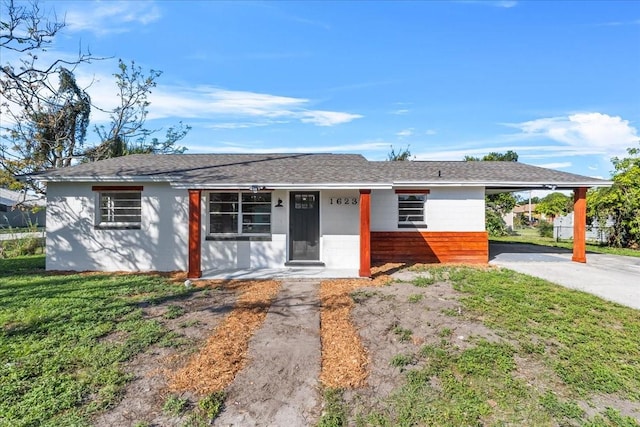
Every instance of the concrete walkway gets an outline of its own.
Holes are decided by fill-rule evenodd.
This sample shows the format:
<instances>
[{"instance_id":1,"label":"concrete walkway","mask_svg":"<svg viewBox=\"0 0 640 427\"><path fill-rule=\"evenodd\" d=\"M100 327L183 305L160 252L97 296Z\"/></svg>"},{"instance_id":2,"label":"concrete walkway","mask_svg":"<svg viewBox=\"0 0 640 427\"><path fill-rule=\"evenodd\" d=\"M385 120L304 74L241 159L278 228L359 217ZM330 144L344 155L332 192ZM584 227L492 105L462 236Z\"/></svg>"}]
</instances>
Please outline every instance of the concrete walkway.
<instances>
[{"instance_id":1,"label":"concrete walkway","mask_svg":"<svg viewBox=\"0 0 640 427\"><path fill-rule=\"evenodd\" d=\"M607 300L640 310L640 258L605 254L587 253L587 264L571 262L571 251L561 248L555 248L529 244L511 243L490 243L490 264L496 265L544 279L572 289L579 290L593 294Z\"/></svg>"},{"instance_id":2,"label":"concrete walkway","mask_svg":"<svg viewBox=\"0 0 640 427\"><path fill-rule=\"evenodd\" d=\"M286 280L271 306L263 325L255 334L249 344L249 355L246 367L239 373L229 388L224 410L215 421L216 426L298 426L315 425L319 416L320 406L319 379L321 358L319 323L319 280Z\"/></svg>"}]
</instances>

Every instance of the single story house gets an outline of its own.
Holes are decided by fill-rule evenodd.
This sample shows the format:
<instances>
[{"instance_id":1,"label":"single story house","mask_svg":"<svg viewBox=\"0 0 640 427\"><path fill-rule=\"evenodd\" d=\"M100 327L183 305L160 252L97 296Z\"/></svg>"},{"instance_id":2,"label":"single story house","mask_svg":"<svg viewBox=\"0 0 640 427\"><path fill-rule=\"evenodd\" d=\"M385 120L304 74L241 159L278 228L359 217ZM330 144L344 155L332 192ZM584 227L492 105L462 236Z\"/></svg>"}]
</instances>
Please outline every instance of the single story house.
<instances>
[{"instance_id":1,"label":"single story house","mask_svg":"<svg viewBox=\"0 0 640 427\"><path fill-rule=\"evenodd\" d=\"M221 270L240 269L283 268L290 266L319 266L353 271L355 276L370 277L372 262L449 262L488 263L488 237L485 227L485 193L550 187L575 190L575 210L582 227L576 234L584 236L586 190L590 187L611 185L608 181L512 162L420 161L369 161L359 154L199 154L158 155L142 154L109 159L50 171L36 178L47 183L47 270L146 271L187 271L190 278L197 278ZM573 260L585 262L584 241L576 240Z\"/></svg>"}]
</instances>

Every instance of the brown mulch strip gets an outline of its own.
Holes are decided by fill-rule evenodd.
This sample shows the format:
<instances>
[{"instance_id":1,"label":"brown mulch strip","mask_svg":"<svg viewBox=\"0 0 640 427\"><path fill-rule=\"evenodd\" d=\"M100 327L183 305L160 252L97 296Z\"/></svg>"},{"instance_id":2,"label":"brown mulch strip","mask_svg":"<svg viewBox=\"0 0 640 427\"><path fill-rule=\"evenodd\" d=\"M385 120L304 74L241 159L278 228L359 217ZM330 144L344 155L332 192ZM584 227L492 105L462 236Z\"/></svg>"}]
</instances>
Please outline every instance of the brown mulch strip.
<instances>
[{"instance_id":1,"label":"brown mulch strip","mask_svg":"<svg viewBox=\"0 0 640 427\"><path fill-rule=\"evenodd\" d=\"M359 334L351 320L351 311L354 305L350 293L359 288L374 286L382 286L391 280L388 273L399 268L402 264L386 264L372 269L373 279L348 279L328 280L321 282L320 289L321 309L320 313L322 352L322 360L320 380L325 387L338 388L355 388L364 386L367 375L367 368L368 360L366 351L361 342Z\"/></svg>"},{"instance_id":2,"label":"brown mulch strip","mask_svg":"<svg viewBox=\"0 0 640 427\"><path fill-rule=\"evenodd\" d=\"M232 382L236 375L245 366L249 340L257 329L263 322L273 299L276 295L281 285L280 281L251 281L247 282L237 282L232 285L239 287L240 295L233 310L212 333L203 347L184 366L169 377L169 389L173 391L189 391L202 395L208 394L222 390Z\"/></svg>"}]
</instances>

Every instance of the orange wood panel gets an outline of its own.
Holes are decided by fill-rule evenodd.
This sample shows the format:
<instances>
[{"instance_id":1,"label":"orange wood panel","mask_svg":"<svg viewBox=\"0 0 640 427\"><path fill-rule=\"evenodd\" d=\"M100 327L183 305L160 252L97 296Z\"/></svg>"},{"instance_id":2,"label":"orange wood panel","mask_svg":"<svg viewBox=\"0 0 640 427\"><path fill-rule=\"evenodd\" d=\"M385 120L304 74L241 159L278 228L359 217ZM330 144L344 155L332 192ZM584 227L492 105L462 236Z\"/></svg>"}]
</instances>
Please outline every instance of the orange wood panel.
<instances>
[{"instance_id":1,"label":"orange wood panel","mask_svg":"<svg viewBox=\"0 0 640 427\"><path fill-rule=\"evenodd\" d=\"M371 252L370 219L370 204L371 190L365 189L360 189L360 196L359 204L360 208L360 260L359 277L371 277Z\"/></svg>"},{"instance_id":2,"label":"orange wood panel","mask_svg":"<svg viewBox=\"0 0 640 427\"><path fill-rule=\"evenodd\" d=\"M95 185L97 186L92 186L92 191L143 191L143 186L133 186L119 185L101 186Z\"/></svg>"},{"instance_id":3,"label":"orange wood panel","mask_svg":"<svg viewBox=\"0 0 640 427\"><path fill-rule=\"evenodd\" d=\"M188 278L198 278L202 276L201 265L201 190L189 190L189 235L188 244L189 248L188 267Z\"/></svg>"},{"instance_id":4,"label":"orange wood panel","mask_svg":"<svg viewBox=\"0 0 640 427\"><path fill-rule=\"evenodd\" d=\"M586 199L587 187L580 187L575 189L574 190L574 207L573 252L572 260L576 262L586 263Z\"/></svg>"},{"instance_id":5,"label":"orange wood panel","mask_svg":"<svg viewBox=\"0 0 640 427\"><path fill-rule=\"evenodd\" d=\"M436 232L400 231L398 232L371 232L371 257L373 262L405 262L428 263L453 263L457 262L472 263L488 263L488 234L484 232Z\"/></svg>"}]
</instances>

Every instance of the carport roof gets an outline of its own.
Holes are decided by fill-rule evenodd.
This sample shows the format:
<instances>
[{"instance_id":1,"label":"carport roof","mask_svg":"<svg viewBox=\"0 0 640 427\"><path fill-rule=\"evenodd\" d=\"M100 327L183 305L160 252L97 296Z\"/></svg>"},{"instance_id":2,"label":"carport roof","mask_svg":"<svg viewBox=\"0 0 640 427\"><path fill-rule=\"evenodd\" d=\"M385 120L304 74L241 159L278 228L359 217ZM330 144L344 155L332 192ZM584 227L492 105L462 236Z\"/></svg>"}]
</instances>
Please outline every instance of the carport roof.
<instances>
[{"instance_id":1,"label":"carport roof","mask_svg":"<svg viewBox=\"0 0 640 427\"><path fill-rule=\"evenodd\" d=\"M183 154L167 155L139 154L103 160L50 171L34 176L37 180L57 182L169 182L176 187L193 188L218 188L254 185L269 187L341 187L378 188L424 186L481 186L498 190L515 190L529 188L566 188L604 186L612 185L609 181L528 165L520 162L468 161L405 161L401 162L369 161L359 154L309 154Z\"/></svg>"}]
</instances>

